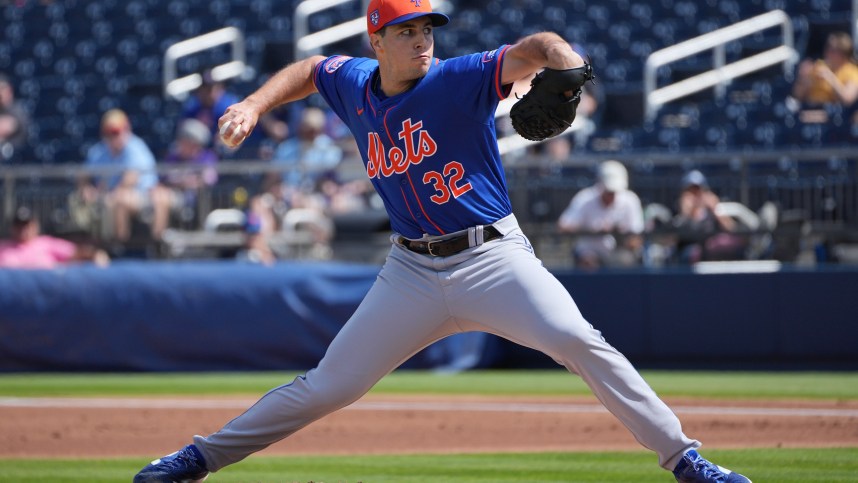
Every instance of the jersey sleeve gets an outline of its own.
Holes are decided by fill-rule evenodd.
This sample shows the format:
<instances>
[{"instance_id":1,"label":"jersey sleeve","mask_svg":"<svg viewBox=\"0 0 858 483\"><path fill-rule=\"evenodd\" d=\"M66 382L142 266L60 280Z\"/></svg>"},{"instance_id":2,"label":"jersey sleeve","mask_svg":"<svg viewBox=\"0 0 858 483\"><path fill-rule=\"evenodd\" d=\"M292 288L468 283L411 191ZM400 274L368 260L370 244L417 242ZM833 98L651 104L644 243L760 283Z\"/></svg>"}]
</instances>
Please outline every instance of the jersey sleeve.
<instances>
[{"instance_id":1,"label":"jersey sleeve","mask_svg":"<svg viewBox=\"0 0 858 483\"><path fill-rule=\"evenodd\" d=\"M366 59L356 58L339 55L334 55L318 63L315 68L313 80L318 91L332 109L341 119L345 119L349 107L355 103L355 90L357 86L358 68Z\"/></svg>"},{"instance_id":2,"label":"jersey sleeve","mask_svg":"<svg viewBox=\"0 0 858 483\"><path fill-rule=\"evenodd\" d=\"M455 104L462 107L469 112L473 112L477 118L482 119L486 116L493 115L498 103L509 95L511 85L505 86L501 84L501 75L504 57L509 45L504 45L495 50L467 55L446 60L442 65L449 91L454 98Z\"/></svg>"}]
</instances>

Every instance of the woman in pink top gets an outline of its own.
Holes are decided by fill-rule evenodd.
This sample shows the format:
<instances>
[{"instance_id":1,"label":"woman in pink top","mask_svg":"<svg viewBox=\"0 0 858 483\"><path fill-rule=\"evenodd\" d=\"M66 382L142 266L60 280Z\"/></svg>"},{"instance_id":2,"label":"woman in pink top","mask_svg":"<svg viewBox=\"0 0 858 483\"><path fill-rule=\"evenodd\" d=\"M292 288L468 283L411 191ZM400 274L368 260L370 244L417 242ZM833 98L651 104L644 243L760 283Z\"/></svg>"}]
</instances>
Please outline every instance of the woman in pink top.
<instances>
[{"instance_id":1,"label":"woman in pink top","mask_svg":"<svg viewBox=\"0 0 858 483\"><path fill-rule=\"evenodd\" d=\"M91 261L100 266L109 265L109 257L103 250L80 246L66 240L45 235L41 235L39 223L29 208L19 207L16 211L12 221L12 239L8 241L0 241L0 268L41 269L48 269L71 262L80 261Z\"/></svg>"}]
</instances>

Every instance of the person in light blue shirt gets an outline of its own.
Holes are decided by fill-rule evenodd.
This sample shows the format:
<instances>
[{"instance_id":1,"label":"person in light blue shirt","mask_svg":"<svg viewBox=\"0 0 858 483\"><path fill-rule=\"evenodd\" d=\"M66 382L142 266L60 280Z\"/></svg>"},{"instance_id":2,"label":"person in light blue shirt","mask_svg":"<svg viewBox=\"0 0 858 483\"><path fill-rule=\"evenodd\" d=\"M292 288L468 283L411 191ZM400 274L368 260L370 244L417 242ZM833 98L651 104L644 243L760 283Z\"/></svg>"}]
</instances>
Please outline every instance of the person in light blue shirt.
<instances>
[{"instance_id":1,"label":"person in light blue shirt","mask_svg":"<svg viewBox=\"0 0 858 483\"><path fill-rule=\"evenodd\" d=\"M113 226L113 235L120 241L127 241L131 234L131 217L139 212L149 204L149 191L157 184L156 162L153 154L145 142L132 132L130 122L126 114L118 109L111 109L102 116L101 131L102 140L89 149L85 163L89 167L115 166L126 168L120 172L103 174L96 173L96 183L101 191L106 193L105 200Z\"/></svg>"},{"instance_id":2,"label":"person in light blue shirt","mask_svg":"<svg viewBox=\"0 0 858 483\"><path fill-rule=\"evenodd\" d=\"M297 135L279 144L274 154L274 162L282 166L289 166L283 170L283 182L288 186L309 191L313 190L321 176L330 171L335 170L341 161L343 156L342 150L333 139L324 133L325 120L325 112L315 107L307 107L302 113L300 124Z\"/></svg>"}]
</instances>

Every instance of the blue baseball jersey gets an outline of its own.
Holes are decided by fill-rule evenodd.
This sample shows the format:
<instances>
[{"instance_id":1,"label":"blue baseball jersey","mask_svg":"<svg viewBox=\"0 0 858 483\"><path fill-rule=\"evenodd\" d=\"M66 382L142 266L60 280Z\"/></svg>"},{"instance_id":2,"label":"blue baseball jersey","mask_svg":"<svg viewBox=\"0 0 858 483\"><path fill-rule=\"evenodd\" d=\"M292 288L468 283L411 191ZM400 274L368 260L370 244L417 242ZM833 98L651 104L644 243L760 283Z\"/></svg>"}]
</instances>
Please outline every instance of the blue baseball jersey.
<instances>
[{"instance_id":1,"label":"blue baseball jersey","mask_svg":"<svg viewBox=\"0 0 858 483\"><path fill-rule=\"evenodd\" d=\"M502 86L500 79L504 53L509 46L505 45L496 50L443 60L433 59L427 74L409 90L394 96L381 98L375 94L372 84L378 70L378 62L372 59L332 56L318 64L314 75L315 86L330 106L349 128L356 139L368 176L384 202L393 230L409 238L421 238L424 234L443 235L480 224L489 224L512 213L498 147L494 119L497 104L509 94L510 86Z\"/></svg>"}]
</instances>

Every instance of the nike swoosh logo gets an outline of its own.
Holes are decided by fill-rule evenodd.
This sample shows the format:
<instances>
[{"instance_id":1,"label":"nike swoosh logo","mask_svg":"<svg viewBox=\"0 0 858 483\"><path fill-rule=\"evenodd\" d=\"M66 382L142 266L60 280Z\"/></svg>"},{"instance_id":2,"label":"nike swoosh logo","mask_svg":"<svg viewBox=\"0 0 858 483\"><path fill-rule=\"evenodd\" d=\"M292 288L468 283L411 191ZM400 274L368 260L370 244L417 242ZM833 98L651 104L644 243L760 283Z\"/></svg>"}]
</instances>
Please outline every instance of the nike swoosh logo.
<instances>
[{"instance_id":1,"label":"nike swoosh logo","mask_svg":"<svg viewBox=\"0 0 858 483\"><path fill-rule=\"evenodd\" d=\"M357 108L357 114L359 115L363 115L361 114L365 111L364 110L363 108Z\"/></svg>"}]
</instances>

